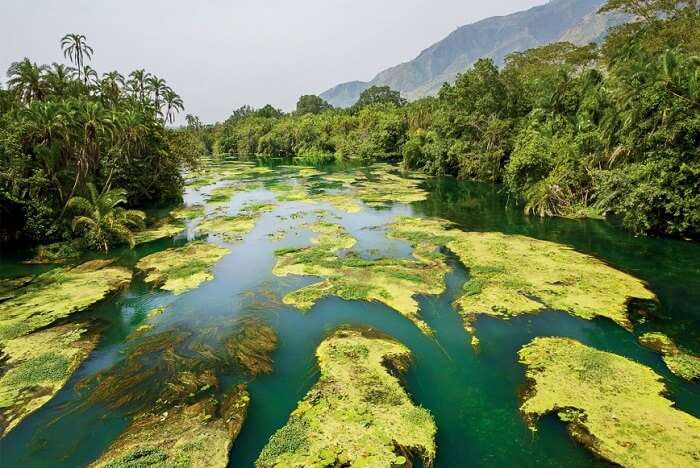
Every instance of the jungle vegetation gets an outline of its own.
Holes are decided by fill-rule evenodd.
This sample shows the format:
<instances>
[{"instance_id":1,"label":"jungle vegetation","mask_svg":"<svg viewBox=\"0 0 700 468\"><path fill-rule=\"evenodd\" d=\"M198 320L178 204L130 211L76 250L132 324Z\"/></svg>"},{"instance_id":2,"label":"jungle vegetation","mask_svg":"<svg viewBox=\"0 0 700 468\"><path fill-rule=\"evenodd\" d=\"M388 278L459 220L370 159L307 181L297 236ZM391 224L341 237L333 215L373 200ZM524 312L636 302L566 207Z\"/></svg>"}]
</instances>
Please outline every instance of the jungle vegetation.
<instances>
[{"instance_id":1,"label":"jungle vegetation","mask_svg":"<svg viewBox=\"0 0 700 468\"><path fill-rule=\"evenodd\" d=\"M94 53L83 34L66 34L60 42L64 57L69 63L38 64L26 58L13 63L8 69L6 85L0 88L0 242L17 240L41 243L84 237L89 247L105 250L115 243L134 243L130 230L143 216L126 209L179 199L184 184L180 173L184 165L193 165L207 150L198 119L189 115L187 128L175 130L165 128L184 107L182 99L160 78L139 68L126 76L114 70L100 75L89 65Z\"/></svg>"},{"instance_id":2,"label":"jungle vegetation","mask_svg":"<svg viewBox=\"0 0 700 468\"><path fill-rule=\"evenodd\" d=\"M695 1L637 0L610 0L601 10L627 13L635 20L611 30L604 43L579 47L569 43L558 43L511 54L501 70L491 60L479 60L452 84L445 84L437 96L408 103L388 87L367 88L357 103L349 109L334 109L318 97L302 96L295 112L287 114L269 105L257 110L247 106L234 111L230 118L210 131L215 151L265 159L294 156L302 164L318 164L344 160L373 161L401 161L406 168L500 184L529 212L543 216L579 217L613 215L633 232L696 238L700 233L700 13Z\"/></svg>"}]
</instances>

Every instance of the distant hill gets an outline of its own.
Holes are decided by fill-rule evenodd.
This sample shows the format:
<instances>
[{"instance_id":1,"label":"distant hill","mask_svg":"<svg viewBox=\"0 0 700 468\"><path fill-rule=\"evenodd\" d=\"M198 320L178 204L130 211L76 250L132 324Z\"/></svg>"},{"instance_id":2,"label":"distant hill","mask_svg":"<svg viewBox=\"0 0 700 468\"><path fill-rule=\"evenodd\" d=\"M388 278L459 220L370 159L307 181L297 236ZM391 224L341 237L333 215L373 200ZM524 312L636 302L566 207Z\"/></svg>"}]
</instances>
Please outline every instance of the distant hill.
<instances>
[{"instance_id":1,"label":"distant hill","mask_svg":"<svg viewBox=\"0 0 700 468\"><path fill-rule=\"evenodd\" d=\"M579 45L601 41L610 27L621 23L625 20L625 16L609 14L601 15L596 13L606 0L552 0L547 4L505 16L493 17L459 28L437 43L420 53L415 59L384 70L369 82L356 81L340 84L319 95L335 107L348 107L355 103L362 91L372 86L388 86L401 92L402 96L411 100L436 94L444 82L453 82L457 75L470 67L478 58L492 58L499 66L503 63L506 56L515 51L520 51L558 41L569 41Z\"/></svg>"}]
</instances>

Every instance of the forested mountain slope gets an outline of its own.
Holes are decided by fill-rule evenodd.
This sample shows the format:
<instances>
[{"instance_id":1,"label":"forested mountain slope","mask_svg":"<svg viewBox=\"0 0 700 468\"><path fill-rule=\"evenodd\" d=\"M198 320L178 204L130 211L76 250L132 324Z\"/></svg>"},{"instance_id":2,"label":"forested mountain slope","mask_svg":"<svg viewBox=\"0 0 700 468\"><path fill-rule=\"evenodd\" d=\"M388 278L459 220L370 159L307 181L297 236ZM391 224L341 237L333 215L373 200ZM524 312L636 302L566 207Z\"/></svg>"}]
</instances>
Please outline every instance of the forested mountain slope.
<instances>
[{"instance_id":1,"label":"forested mountain slope","mask_svg":"<svg viewBox=\"0 0 700 468\"><path fill-rule=\"evenodd\" d=\"M521 51L553 42L565 40L580 45L600 41L610 27L623 21L625 16L618 14L596 14L604 0L553 0L547 4L505 16L493 17L458 28L444 39L424 50L413 60L384 70L369 82L354 81L341 84L321 94L322 98L337 107L347 107L355 103L362 91L371 86L388 86L401 92L402 96L411 100L436 94L444 82L453 82L457 74L464 71L480 58L492 58L497 65L501 65L508 54L515 51Z\"/></svg>"}]
</instances>

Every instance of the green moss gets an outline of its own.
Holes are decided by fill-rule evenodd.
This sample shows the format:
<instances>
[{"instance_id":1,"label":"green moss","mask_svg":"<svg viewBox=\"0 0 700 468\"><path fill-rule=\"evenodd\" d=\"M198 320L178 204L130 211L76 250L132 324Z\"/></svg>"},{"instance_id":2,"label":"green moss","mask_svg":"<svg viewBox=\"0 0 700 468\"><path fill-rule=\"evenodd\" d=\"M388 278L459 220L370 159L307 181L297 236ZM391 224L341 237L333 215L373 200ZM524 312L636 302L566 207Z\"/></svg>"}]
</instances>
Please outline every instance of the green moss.
<instances>
[{"instance_id":1,"label":"green moss","mask_svg":"<svg viewBox=\"0 0 700 468\"><path fill-rule=\"evenodd\" d=\"M64 385L73 372L87 357L96 344L97 335L85 335L86 330L79 324L67 324L35 332L26 336L16 337L4 342L2 348L4 374L0 378L0 438L16 426L27 416L38 409L51 399Z\"/></svg>"},{"instance_id":2,"label":"green moss","mask_svg":"<svg viewBox=\"0 0 700 468\"><path fill-rule=\"evenodd\" d=\"M409 241L417 250L422 244L427 249L445 246L455 253L470 272L470 280L465 284L464 295L457 300L467 330L473 333L476 316L483 314L506 319L547 309L560 310L585 319L605 316L629 330L632 326L627 314L627 304L631 298L654 300L654 295L642 281L609 266L595 258L575 251L567 246L522 236L488 232L466 232L456 229L446 221L437 219L400 218L391 225L389 237Z\"/></svg>"},{"instance_id":3,"label":"green moss","mask_svg":"<svg viewBox=\"0 0 700 468\"><path fill-rule=\"evenodd\" d=\"M230 252L228 249L204 242L192 242L183 247L170 249L144 257L137 263L136 268L146 273L145 282L156 284L162 289L173 292L175 294L180 294L197 287L204 282L214 279L211 270L218 261Z\"/></svg>"},{"instance_id":4,"label":"green moss","mask_svg":"<svg viewBox=\"0 0 700 468\"><path fill-rule=\"evenodd\" d=\"M40 384L45 381L58 381L67 377L70 364L69 360L63 355L56 353L48 352L31 358L23 362L6 373L3 379L3 385L29 387Z\"/></svg>"},{"instance_id":5,"label":"green moss","mask_svg":"<svg viewBox=\"0 0 700 468\"><path fill-rule=\"evenodd\" d=\"M7 300L16 296L21 293L21 288L26 285L30 283L34 278L30 276L23 276L25 277L9 278L0 279L0 302Z\"/></svg>"},{"instance_id":6,"label":"green moss","mask_svg":"<svg viewBox=\"0 0 700 468\"><path fill-rule=\"evenodd\" d=\"M77 259L87 251L87 250L82 240L76 240L72 241L67 241L38 246L34 257L26 263L46 264L51 263L64 263L71 260Z\"/></svg>"},{"instance_id":7,"label":"green moss","mask_svg":"<svg viewBox=\"0 0 700 468\"><path fill-rule=\"evenodd\" d=\"M241 208L241 212L249 216L257 216L266 213L272 212L275 208L276 205L269 203L254 202L250 202Z\"/></svg>"},{"instance_id":8,"label":"green moss","mask_svg":"<svg viewBox=\"0 0 700 468\"><path fill-rule=\"evenodd\" d=\"M339 330L332 334L321 343L316 352L320 369L319 380L291 414L287 424L272 436L256 462L256 467L291 466L396 466L407 463L406 454L421 459L425 466L430 466L434 460L436 426L429 412L413 404L396 377L390 373L386 366L400 372L405 371L410 358L410 351L398 342L369 331Z\"/></svg>"},{"instance_id":9,"label":"green moss","mask_svg":"<svg viewBox=\"0 0 700 468\"><path fill-rule=\"evenodd\" d=\"M690 381L700 379L700 357L694 355L685 351L676 345L669 337L662 333L658 332L647 333L639 337L639 341L645 346L661 353L663 359L670 371L680 377Z\"/></svg>"},{"instance_id":10,"label":"green moss","mask_svg":"<svg viewBox=\"0 0 700 468\"><path fill-rule=\"evenodd\" d=\"M200 235L203 234L209 234L218 236L228 242L236 242L253 229L257 221L257 217L242 214L235 216L218 216L204 219L201 223L197 225L195 232Z\"/></svg>"},{"instance_id":11,"label":"green moss","mask_svg":"<svg viewBox=\"0 0 700 468\"><path fill-rule=\"evenodd\" d=\"M192 220L204 216L204 206L200 205L192 205L194 206L183 207L172 210L170 214L174 219L181 220Z\"/></svg>"},{"instance_id":12,"label":"green moss","mask_svg":"<svg viewBox=\"0 0 700 468\"><path fill-rule=\"evenodd\" d=\"M184 231L185 225L178 221L173 221L166 218L147 229L138 232L134 234L134 240L137 245L175 236Z\"/></svg>"},{"instance_id":13,"label":"green moss","mask_svg":"<svg viewBox=\"0 0 700 468\"><path fill-rule=\"evenodd\" d=\"M537 338L519 351L520 362L526 366L531 387L525 396L521 410L533 427L539 417L548 413L557 413L567 424L571 435L598 455L616 464L624 466L696 466L700 452L700 420L673 407L673 402L662 396L666 390L661 378L650 369L623 357L591 348L568 338Z\"/></svg>"},{"instance_id":14,"label":"green moss","mask_svg":"<svg viewBox=\"0 0 700 468\"><path fill-rule=\"evenodd\" d=\"M414 297L418 294L438 294L444 291L444 274L449 270L442 256L428 258L417 255L415 260L407 259L390 259L364 260L352 255L338 256L340 250L350 248L355 244L355 239L348 235L340 225L326 222L322 222L309 226L310 230L319 233L312 241L312 246L300 249L286 249L276 252L278 260L272 272L277 276L298 275L319 276L324 280L288 294L282 299L286 304L294 306L302 310L308 310L321 298L332 295L348 300L361 300L381 302L396 310L410 320L426 334L430 334L431 330L420 317L418 304Z\"/></svg>"},{"instance_id":15,"label":"green moss","mask_svg":"<svg viewBox=\"0 0 700 468\"><path fill-rule=\"evenodd\" d=\"M30 332L46 326L77 312L81 311L102 300L110 294L127 286L131 279L132 273L124 268L112 266L110 261L91 261L72 268L56 268L37 276L33 281L14 291L13 297L0 303L0 344L4 341Z\"/></svg>"}]
</instances>

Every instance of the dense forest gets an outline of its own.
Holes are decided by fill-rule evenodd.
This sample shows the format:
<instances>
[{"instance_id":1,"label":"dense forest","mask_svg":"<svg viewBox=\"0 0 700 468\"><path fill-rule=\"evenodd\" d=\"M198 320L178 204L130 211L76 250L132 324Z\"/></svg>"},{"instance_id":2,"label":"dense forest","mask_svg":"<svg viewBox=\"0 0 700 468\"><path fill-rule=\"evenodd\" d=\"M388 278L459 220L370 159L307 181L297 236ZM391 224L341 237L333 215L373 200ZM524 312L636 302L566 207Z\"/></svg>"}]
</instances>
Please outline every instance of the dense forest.
<instances>
[{"instance_id":1,"label":"dense forest","mask_svg":"<svg viewBox=\"0 0 700 468\"><path fill-rule=\"evenodd\" d=\"M60 40L64 56L71 64L39 65L26 58L11 64L5 89L0 90L0 241L18 240L43 243L83 236L90 246L105 250L110 244L131 241L130 231L143 222L143 213L126 209L176 199L181 196L183 183L181 172L183 166L196 164L204 150L201 142L190 129L170 130L165 127L183 107L182 99L163 80L141 69L132 72L126 77L115 70L100 76L89 64L94 52L83 35L69 34Z\"/></svg>"},{"instance_id":2,"label":"dense forest","mask_svg":"<svg viewBox=\"0 0 700 468\"><path fill-rule=\"evenodd\" d=\"M368 88L351 109L334 109L317 96L302 96L295 112L287 114L269 105L257 110L247 106L234 111L231 117L211 130L214 151L258 158L296 157L299 163L315 164L347 160L372 161L378 160L401 161L406 168L501 184L527 211L544 216L617 216L629 230L639 233L694 237L700 234L700 23L700 13L695 1L670 2L663 0L610 0L601 10L626 13L635 20L613 29L603 44L580 47L561 42L509 55L502 70L483 58L451 84L445 84L437 96L408 103L397 92L385 87Z\"/></svg>"}]
</instances>

